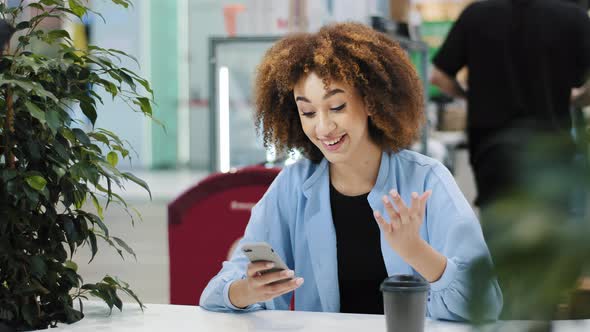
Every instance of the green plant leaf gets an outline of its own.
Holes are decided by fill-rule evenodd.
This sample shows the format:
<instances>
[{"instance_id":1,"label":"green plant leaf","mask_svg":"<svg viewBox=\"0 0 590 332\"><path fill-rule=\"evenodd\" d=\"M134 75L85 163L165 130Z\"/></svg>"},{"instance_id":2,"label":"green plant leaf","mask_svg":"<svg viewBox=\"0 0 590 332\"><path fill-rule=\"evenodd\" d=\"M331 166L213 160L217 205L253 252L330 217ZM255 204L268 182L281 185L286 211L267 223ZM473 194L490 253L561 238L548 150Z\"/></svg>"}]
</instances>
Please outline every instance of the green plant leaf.
<instances>
[{"instance_id":1,"label":"green plant leaf","mask_svg":"<svg viewBox=\"0 0 590 332\"><path fill-rule=\"evenodd\" d=\"M91 222L97 224L107 238L109 237L109 231L105 224L104 223L101 218L93 214L89 213L88 212L87 216L90 217Z\"/></svg>"},{"instance_id":2,"label":"green plant leaf","mask_svg":"<svg viewBox=\"0 0 590 332\"><path fill-rule=\"evenodd\" d=\"M47 6L59 6L59 5L63 4L63 0L40 0L39 2L44 5Z\"/></svg>"},{"instance_id":3,"label":"green plant leaf","mask_svg":"<svg viewBox=\"0 0 590 332\"><path fill-rule=\"evenodd\" d=\"M112 0L113 3L123 6L124 8L128 8L131 3L130 1L126 0Z\"/></svg>"},{"instance_id":4,"label":"green plant leaf","mask_svg":"<svg viewBox=\"0 0 590 332\"><path fill-rule=\"evenodd\" d=\"M74 0L68 0L69 6L72 11L79 17L82 18L86 12L86 7L82 5L80 5L78 1Z\"/></svg>"},{"instance_id":5,"label":"green plant leaf","mask_svg":"<svg viewBox=\"0 0 590 332\"><path fill-rule=\"evenodd\" d=\"M92 132L87 135L102 143L108 146L109 146L110 143L106 135L100 133L94 132Z\"/></svg>"},{"instance_id":6,"label":"green plant leaf","mask_svg":"<svg viewBox=\"0 0 590 332\"><path fill-rule=\"evenodd\" d=\"M57 140L55 141L54 142L54 149L56 153L57 151L58 156L64 160L64 161L69 159L69 155L68 152L62 143L61 143Z\"/></svg>"},{"instance_id":7,"label":"green plant leaf","mask_svg":"<svg viewBox=\"0 0 590 332\"><path fill-rule=\"evenodd\" d=\"M39 256L33 256L31 259L31 274L38 278L43 278L45 275L47 271L47 266L44 260Z\"/></svg>"},{"instance_id":8,"label":"green plant leaf","mask_svg":"<svg viewBox=\"0 0 590 332\"><path fill-rule=\"evenodd\" d=\"M50 291L45 287L37 280L35 278L31 278L31 287L32 285L34 289L38 291L42 294L46 295L51 293L51 291Z\"/></svg>"},{"instance_id":9,"label":"green plant leaf","mask_svg":"<svg viewBox=\"0 0 590 332\"><path fill-rule=\"evenodd\" d=\"M118 82L121 83L122 81L122 79L120 75L114 71L108 71L109 76L110 76Z\"/></svg>"},{"instance_id":10,"label":"green plant leaf","mask_svg":"<svg viewBox=\"0 0 590 332\"><path fill-rule=\"evenodd\" d=\"M78 128L75 128L72 130L76 138L84 145L90 145L91 143L91 142L86 133L82 130Z\"/></svg>"},{"instance_id":11,"label":"green plant leaf","mask_svg":"<svg viewBox=\"0 0 590 332\"><path fill-rule=\"evenodd\" d=\"M125 52L115 49L111 49L113 48L106 50L108 52L112 54L117 54L122 55L131 59L138 65L139 65L139 62L137 58ZM125 68L122 68L122 70L125 70Z\"/></svg>"},{"instance_id":12,"label":"green plant leaf","mask_svg":"<svg viewBox=\"0 0 590 332\"><path fill-rule=\"evenodd\" d=\"M35 176L29 176L25 178L26 183L32 188L38 191L42 191L45 187L47 184L47 180L41 176L37 175L33 175Z\"/></svg>"},{"instance_id":13,"label":"green plant leaf","mask_svg":"<svg viewBox=\"0 0 590 332\"><path fill-rule=\"evenodd\" d=\"M151 104L149 99L145 97L139 97L135 99L138 102L133 102L140 106L142 112L147 115L152 116L152 109Z\"/></svg>"},{"instance_id":14,"label":"green plant leaf","mask_svg":"<svg viewBox=\"0 0 590 332\"><path fill-rule=\"evenodd\" d=\"M48 110L45 114L46 121L48 126L51 130L53 133L57 133L59 130L61 126L62 122L59 113L55 110Z\"/></svg>"},{"instance_id":15,"label":"green plant leaf","mask_svg":"<svg viewBox=\"0 0 590 332\"><path fill-rule=\"evenodd\" d=\"M149 187L146 182L137 177L131 173L127 172L123 172L125 173L122 173L123 177L139 185L145 189L149 194L150 198L150 200L152 199L152 195L150 190Z\"/></svg>"},{"instance_id":16,"label":"green plant leaf","mask_svg":"<svg viewBox=\"0 0 590 332\"><path fill-rule=\"evenodd\" d=\"M113 292L112 299L113 297L113 302L116 308L117 307L121 312L123 308L123 303L121 299L116 293L115 289L113 289L112 294Z\"/></svg>"},{"instance_id":17,"label":"green plant leaf","mask_svg":"<svg viewBox=\"0 0 590 332\"><path fill-rule=\"evenodd\" d=\"M27 29L31 27L31 25L29 21L23 21L19 23L18 23L15 28L17 30L22 30Z\"/></svg>"},{"instance_id":18,"label":"green plant leaf","mask_svg":"<svg viewBox=\"0 0 590 332\"><path fill-rule=\"evenodd\" d=\"M101 219L104 219L103 210L103 209L101 205L96 196L92 193L91 194L93 203L97 211L98 215Z\"/></svg>"},{"instance_id":19,"label":"green plant leaf","mask_svg":"<svg viewBox=\"0 0 590 332\"><path fill-rule=\"evenodd\" d=\"M58 181L66 174L66 172L63 168L56 165L55 164L52 168L56 176Z\"/></svg>"},{"instance_id":20,"label":"green plant leaf","mask_svg":"<svg viewBox=\"0 0 590 332\"><path fill-rule=\"evenodd\" d=\"M104 277L102 281L108 284L113 286L117 286L118 284L118 282L114 280L111 276L108 275Z\"/></svg>"},{"instance_id":21,"label":"green plant leaf","mask_svg":"<svg viewBox=\"0 0 590 332\"><path fill-rule=\"evenodd\" d=\"M111 147L115 150L120 152L123 158L125 158L129 155L129 151L121 146L119 145L114 145Z\"/></svg>"},{"instance_id":22,"label":"green plant leaf","mask_svg":"<svg viewBox=\"0 0 590 332\"><path fill-rule=\"evenodd\" d=\"M116 152L112 151L107 154L107 161L114 167L116 167L118 163L118 156Z\"/></svg>"},{"instance_id":23,"label":"green plant leaf","mask_svg":"<svg viewBox=\"0 0 590 332\"><path fill-rule=\"evenodd\" d=\"M96 234L103 239L111 247L117 251L117 252L124 261L125 258L123 252L111 239L99 233Z\"/></svg>"},{"instance_id":24,"label":"green plant leaf","mask_svg":"<svg viewBox=\"0 0 590 332\"><path fill-rule=\"evenodd\" d=\"M65 267L70 269L76 272L78 271L78 265L73 261L69 260L64 263L64 265Z\"/></svg>"},{"instance_id":25,"label":"green plant leaf","mask_svg":"<svg viewBox=\"0 0 590 332\"><path fill-rule=\"evenodd\" d=\"M98 287L94 290L90 291L90 294L96 297L100 298L106 303L112 313L113 301L111 294L106 290L104 286L109 286L107 285L98 283L97 285Z\"/></svg>"},{"instance_id":26,"label":"green plant leaf","mask_svg":"<svg viewBox=\"0 0 590 332\"><path fill-rule=\"evenodd\" d=\"M44 10L44 8L41 4L34 2L32 3L30 3L26 6L29 7L34 8L40 10Z\"/></svg>"},{"instance_id":27,"label":"green plant leaf","mask_svg":"<svg viewBox=\"0 0 590 332\"><path fill-rule=\"evenodd\" d=\"M37 105L32 102L28 100L24 102L27 109L28 109L31 115L32 116L37 119L43 124L45 124L46 120L45 118L45 114Z\"/></svg>"},{"instance_id":28,"label":"green plant leaf","mask_svg":"<svg viewBox=\"0 0 590 332\"><path fill-rule=\"evenodd\" d=\"M96 255L98 249L96 236L94 232L95 231L89 230L88 237L91 249L91 257L88 263L92 262L92 261Z\"/></svg>"},{"instance_id":29,"label":"green plant leaf","mask_svg":"<svg viewBox=\"0 0 590 332\"><path fill-rule=\"evenodd\" d=\"M128 253L132 255L137 260L136 254L135 253L131 247L124 241L121 239L117 237L112 237L113 240Z\"/></svg>"},{"instance_id":30,"label":"green plant leaf","mask_svg":"<svg viewBox=\"0 0 590 332\"><path fill-rule=\"evenodd\" d=\"M25 92L30 93L32 92L39 96L44 98L48 98L54 101L54 102L58 102L58 100L53 93L49 92L38 83L25 79L8 79L4 77L4 74L0 74L0 85L7 85L7 84L16 86L24 90Z\"/></svg>"},{"instance_id":31,"label":"green plant leaf","mask_svg":"<svg viewBox=\"0 0 590 332\"><path fill-rule=\"evenodd\" d=\"M28 203L32 205L37 205L39 201L39 192L29 186L22 186L22 190L25 194L29 201ZM17 194L16 197L17 197L21 196ZM9 183L12 184L12 183L13 182Z\"/></svg>"},{"instance_id":32,"label":"green plant leaf","mask_svg":"<svg viewBox=\"0 0 590 332\"><path fill-rule=\"evenodd\" d=\"M92 125L96 125L95 124L97 117L96 109L95 109L94 105L84 102L80 102L80 107L85 116L91 121Z\"/></svg>"},{"instance_id":33,"label":"green plant leaf","mask_svg":"<svg viewBox=\"0 0 590 332\"><path fill-rule=\"evenodd\" d=\"M119 91L119 89L115 84L111 82L106 80L102 80L103 88L104 86L105 90L111 94L113 98L118 95Z\"/></svg>"},{"instance_id":34,"label":"green plant leaf","mask_svg":"<svg viewBox=\"0 0 590 332\"><path fill-rule=\"evenodd\" d=\"M64 30L51 30L53 31L48 32L46 37L46 41L49 43L53 43L56 40L62 38L66 38L71 40L71 38L68 32Z\"/></svg>"},{"instance_id":35,"label":"green plant leaf","mask_svg":"<svg viewBox=\"0 0 590 332\"><path fill-rule=\"evenodd\" d=\"M121 78L132 90L132 91L136 92L136 85L132 77L123 71L121 70L120 69L118 73Z\"/></svg>"},{"instance_id":36,"label":"green plant leaf","mask_svg":"<svg viewBox=\"0 0 590 332\"><path fill-rule=\"evenodd\" d=\"M63 222L63 227L67 240L68 245L70 249L70 256L74 256L73 255L75 251L75 245L77 238L77 233L74 224L72 220L69 216L65 216L62 218Z\"/></svg>"},{"instance_id":37,"label":"green plant leaf","mask_svg":"<svg viewBox=\"0 0 590 332\"><path fill-rule=\"evenodd\" d=\"M18 176L18 172L16 170L12 169L2 169L0 175L1 173L1 179L2 177L3 181L8 182L12 180Z\"/></svg>"}]
</instances>

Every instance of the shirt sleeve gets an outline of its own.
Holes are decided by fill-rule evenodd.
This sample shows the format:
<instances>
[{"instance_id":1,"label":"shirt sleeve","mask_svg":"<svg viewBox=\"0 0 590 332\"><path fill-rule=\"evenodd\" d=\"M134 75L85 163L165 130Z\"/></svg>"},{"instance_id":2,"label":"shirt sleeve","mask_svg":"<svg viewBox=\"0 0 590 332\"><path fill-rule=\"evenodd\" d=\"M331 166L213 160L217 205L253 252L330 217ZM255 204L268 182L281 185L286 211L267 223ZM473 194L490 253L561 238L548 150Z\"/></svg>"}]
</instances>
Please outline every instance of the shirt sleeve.
<instances>
[{"instance_id":1,"label":"shirt sleeve","mask_svg":"<svg viewBox=\"0 0 590 332\"><path fill-rule=\"evenodd\" d=\"M467 34L468 30L467 23L467 18L470 7L467 7L455 22L442 45L432 60L433 64L439 69L451 77L455 77L458 71L467 64Z\"/></svg>"},{"instance_id":2,"label":"shirt sleeve","mask_svg":"<svg viewBox=\"0 0 590 332\"><path fill-rule=\"evenodd\" d=\"M432 195L427 203L426 212L426 221L430 245L447 258L447 266L440 279L432 283L428 301L427 310L430 317L438 319L451 320L470 320L469 304L470 284L470 275L469 270L472 264L483 257L491 261L490 254L484 239L481 227L471 207L458 187L451 174L442 164L438 164L432 170L427 180L427 187L432 189ZM498 318L503 304L503 297L498 283L495 279L487 285L484 294L488 309L485 319L494 320Z\"/></svg>"},{"instance_id":3,"label":"shirt sleeve","mask_svg":"<svg viewBox=\"0 0 590 332\"><path fill-rule=\"evenodd\" d=\"M283 257L289 266L293 266L288 232L285 228L285 213L280 212L289 210L279 208L282 193L278 190L279 186L284 187L286 178L284 169L275 180L263 197L254 207L243 237L239 242L230 260L224 262L221 269L217 275L211 279L201 295L199 305L206 310L221 312L246 312L267 309L288 309L292 294L289 293L269 301L253 304L245 308L239 308L233 305L229 298L229 289L232 283L246 277L246 271L249 260L239 249L244 243L261 242L268 242L277 253Z\"/></svg>"}]
</instances>

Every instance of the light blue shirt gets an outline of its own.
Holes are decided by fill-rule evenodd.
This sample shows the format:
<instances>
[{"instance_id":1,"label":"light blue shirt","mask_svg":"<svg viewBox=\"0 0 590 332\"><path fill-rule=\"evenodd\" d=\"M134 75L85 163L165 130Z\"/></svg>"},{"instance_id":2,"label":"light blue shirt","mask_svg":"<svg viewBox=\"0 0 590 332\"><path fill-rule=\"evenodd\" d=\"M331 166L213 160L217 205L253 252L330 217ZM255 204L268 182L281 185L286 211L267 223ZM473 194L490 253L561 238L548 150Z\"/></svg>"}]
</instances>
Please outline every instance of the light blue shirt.
<instances>
[{"instance_id":1,"label":"light blue shirt","mask_svg":"<svg viewBox=\"0 0 590 332\"><path fill-rule=\"evenodd\" d=\"M304 278L304 284L295 291L295 309L306 311L340 312L340 301L338 279L336 238L331 211L329 189L329 162L325 158L318 164L305 159L282 170L263 197L253 209L251 217L240 244L265 241L269 243L296 275ZM424 221L420 231L421 237L435 249L447 258L447 266L440 279L432 283L427 306L427 315L435 319L456 320L468 320L469 266L476 258L490 255L482 234L480 225L471 207L456 184L450 172L438 161L411 151L403 150L397 153L383 153L376 183L368 196L368 201L373 210L378 210L389 221L381 197L393 189L397 190L405 202L411 202L411 192L421 193L432 188L432 195L427 201ZM254 304L242 309L236 308L229 300L228 291L232 282L244 278L248 260L240 250L236 250L230 260L223 263L222 269L209 283L201 295L200 304L205 309L216 311L250 311L264 309L289 310L292 293L283 295L267 302ZM388 275L399 274L418 274L388 244L381 233L381 250ZM496 280L487 286L486 299L489 304L488 319L497 319L502 307L502 295L498 284Z\"/></svg>"}]
</instances>

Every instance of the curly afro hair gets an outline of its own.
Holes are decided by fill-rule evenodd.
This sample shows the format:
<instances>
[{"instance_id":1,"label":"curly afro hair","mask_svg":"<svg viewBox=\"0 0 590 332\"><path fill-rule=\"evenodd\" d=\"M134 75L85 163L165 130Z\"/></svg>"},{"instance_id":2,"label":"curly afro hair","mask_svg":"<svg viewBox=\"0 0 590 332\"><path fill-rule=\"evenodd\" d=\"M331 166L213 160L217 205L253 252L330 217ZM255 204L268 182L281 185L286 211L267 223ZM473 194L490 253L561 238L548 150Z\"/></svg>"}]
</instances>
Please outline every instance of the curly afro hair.
<instances>
[{"instance_id":1,"label":"curly afro hair","mask_svg":"<svg viewBox=\"0 0 590 332\"><path fill-rule=\"evenodd\" d=\"M404 50L391 38L364 25L356 23L342 23L323 27L316 33L304 33L288 35L273 45L266 53L257 71L254 90L256 111L255 117L256 127L262 135L265 146L274 146L277 150L283 152L292 149L300 149L308 159L318 163L323 157L322 153L307 137L302 128L293 94L295 84L310 73L314 72L321 77L327 89L331 81L344 83L355 88L363 100L369 114L369 130L371 138L385 150L397 151L408 146L417 138L424 119L422 86L418 76Z\"/></svg>"}]
</instances>

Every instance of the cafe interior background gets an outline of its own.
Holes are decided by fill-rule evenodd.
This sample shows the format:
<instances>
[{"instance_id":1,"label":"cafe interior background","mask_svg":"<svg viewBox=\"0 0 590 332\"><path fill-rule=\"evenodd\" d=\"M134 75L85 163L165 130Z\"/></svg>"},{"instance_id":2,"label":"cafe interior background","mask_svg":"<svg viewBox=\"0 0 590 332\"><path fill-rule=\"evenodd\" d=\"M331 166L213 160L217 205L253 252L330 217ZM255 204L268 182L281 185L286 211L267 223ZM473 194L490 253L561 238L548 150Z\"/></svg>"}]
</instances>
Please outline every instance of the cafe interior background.
<instances>
[{"instance_id":1,"label":"cafe interior background","mask_svg":"<svg viewBox=\"0 0 590 332\"><path fill-rule=\"evenodd\" d=\"M470 0L417 0L411 1L365 0L320 0L316 1L294 0L138 0L126 10L105 1L92 0L92 6L105 17L106 23L91 14L85 22L72 24L66 28L77 32L78 41L121 50L137 57L139 66L130 59L123 59L123 65L133 69L150 81L155 94L154 117L161 125L136 113L127 111L127 105L104 98L105 104L98 109L99 116L95 127L110 128L133 147L132 160L121 160L120 168L131 171L150 185L153 199L139 186L130 182L120 194L141 213L143 220L132 225L126 212L113 205L103 213L111 233L123 238L135 251L138 259L128 256L122 261L117 252L104 245L91 263L87 265L90 255L89 250L80 249L74 258L78 262L80 275L86 280L100 280L107 272L129 283L144 303L171 303L170 246L169 230L170 222L169 205L202 180L215 173L232 172L245 166L265 164L270 165L278 158L272 151L266 151L254 128L251 97L253 73L265 50L282 35L296 31L316 31L322 24L352 20L380 26L395 36L397 25L391 22L405 20L407 24L406 46L428 92L426 106L427 122L421 138L412 148L438 159L450 169L467 199L472 203L476 194L465 143L466 104L462 101L445 98L427 82L430 58L441 44L452 24ZM232 227L232 220L218 220L215 210L199 220L205 236L208 223ZM183 257L174 257L179 261L208 253L186 250ZM298 159L298 154L290 154L281 160L282 166ZM232 202L227 209L248 207L249 202ZM200 294L194 293L192 304L197 304ZM200 279L209 279L213 275L203 275Z\"/></svg>"}]
</instances>

